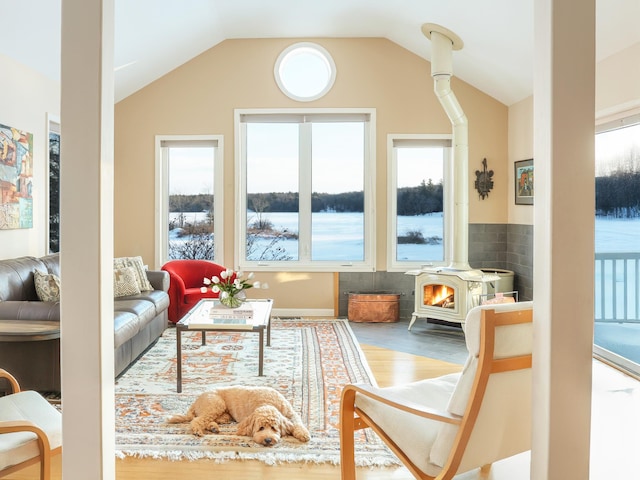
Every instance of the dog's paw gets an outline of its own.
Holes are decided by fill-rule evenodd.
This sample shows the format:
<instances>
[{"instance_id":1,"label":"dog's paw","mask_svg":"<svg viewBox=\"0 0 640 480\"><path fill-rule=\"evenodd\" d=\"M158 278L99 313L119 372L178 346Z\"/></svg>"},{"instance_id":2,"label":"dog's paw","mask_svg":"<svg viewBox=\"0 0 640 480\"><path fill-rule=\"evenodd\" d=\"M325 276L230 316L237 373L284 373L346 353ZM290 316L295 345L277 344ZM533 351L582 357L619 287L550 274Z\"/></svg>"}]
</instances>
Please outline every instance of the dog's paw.
<instances>
[{"instance_id":1,"label":"dog's paw","mask_svg":"<svg viewBox=\"0 0 640 480\"><path fill-rule=\"evenodd\" d=\"M225 412L216 419L216 421L218 424L222 424L231 423L234 421L230 414L226 412Z\"/></svg>"},{"instance_id":2,"label":"dog's paw","mask_svg":"<svg viewBox=\"0 0 640 480\"><path fill-rule=\"evenodd\" d=\"M211 422L207 427L208 430L215 434L219 433L219 425L215 422Z\"/></svg>"},{"instance_id":3,"label":"dog's paw","mask_svg":"<svg viewBox=\"0 0 640 480\"><path fill-rule=\"evenodd\" d=\"M308 442L311 438L309 433L307 429L305 427L301 426L295 426L292 430L292 436L302 442Z\"/></svg>"}]
</instances>

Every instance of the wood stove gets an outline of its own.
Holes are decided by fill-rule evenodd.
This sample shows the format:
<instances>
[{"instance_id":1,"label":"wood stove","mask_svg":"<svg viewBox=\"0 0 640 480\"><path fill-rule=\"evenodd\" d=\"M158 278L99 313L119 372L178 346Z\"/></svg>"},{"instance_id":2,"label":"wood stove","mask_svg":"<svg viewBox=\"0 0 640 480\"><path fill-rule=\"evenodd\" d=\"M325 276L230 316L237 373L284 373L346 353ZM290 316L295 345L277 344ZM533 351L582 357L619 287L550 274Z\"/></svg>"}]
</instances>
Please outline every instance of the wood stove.
<instances>
[{"instance_id":1,"label":"wood stove","mask_svg":"<svg viewBox=\"0 0 640 480\"><path fill-rule=\"evenodd\" d=\"M488 273L476 269L460 270L440 267L409 271L405 273L415 276L415 301L414 310L409 327L409 331L418 318L435 319L458 324L463 323L469 310L479 304L482 295L486 295L489 288L489 283L499 280L499 275Z\"/></svg>"}]
</instances>

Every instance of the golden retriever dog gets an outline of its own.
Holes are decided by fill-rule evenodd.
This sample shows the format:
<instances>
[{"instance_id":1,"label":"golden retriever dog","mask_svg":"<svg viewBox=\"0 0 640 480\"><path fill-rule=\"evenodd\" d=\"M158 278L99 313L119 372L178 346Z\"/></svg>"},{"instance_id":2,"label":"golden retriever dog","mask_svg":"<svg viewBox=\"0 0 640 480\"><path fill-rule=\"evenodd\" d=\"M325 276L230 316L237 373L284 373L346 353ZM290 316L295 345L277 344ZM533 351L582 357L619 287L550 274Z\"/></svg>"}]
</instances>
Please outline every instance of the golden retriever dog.
<instances>
[{"instance_id":1,"label":"golden retriever dog","mask_svg":"<svg viewBox=\"0 0 640 480\"><path fill-rule=\"evenodd\" d=\"M190 423L192 433L198 436L204 435L206 431L219 433L219 424L238 422L236 435L251 436L255 442L265 446L272 446L279 442L281 437L291 435L300 441L305 442L310 440L309 432L284 396L274 389L269 387L230 386L217 389L213 391L202 393L189 408L186 415L175 415L168 419L169 423Z\"/></svg>"}]
</instances>

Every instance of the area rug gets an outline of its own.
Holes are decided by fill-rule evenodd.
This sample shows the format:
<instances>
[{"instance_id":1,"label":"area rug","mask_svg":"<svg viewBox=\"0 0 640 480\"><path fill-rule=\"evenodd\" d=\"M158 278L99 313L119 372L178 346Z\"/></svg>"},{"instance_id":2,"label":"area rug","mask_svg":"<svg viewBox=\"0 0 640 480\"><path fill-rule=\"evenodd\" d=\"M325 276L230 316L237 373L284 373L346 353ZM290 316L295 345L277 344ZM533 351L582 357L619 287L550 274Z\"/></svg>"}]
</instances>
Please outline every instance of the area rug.
<instances>
[{"instance_id":1,"label":"area rug","mask_svg":"<svg viewBox=\"0 0 640 480\"><path fill-rule=\"evenodd\" d=\"M200 332L186 332L182 334L183 370L183 392L176 394L176 349L175 328L169 328L152 348L118 379L115 386L116 424L116 455L121 458L127 456L165 458L174 460L208 458L219 461L240 460L259 460L272 465L284 462L299 462L339 464L339 409L341 390L347 383L362 383L375 385L375 380L346 320L272 319L271 347L264 347L264 376L258 377L258 335L254 333L208 332L206 345L202 346ZM166 419L171 415L185 412L200 392L228 385L270 386L281 392L299 413L310 431L312 440L305 444L289 436L273 447L260 446L247 437L235 435L235 424L221 425L220 433L196 437L190 433L188 424L167 424ZM361 466L382 466L399 465L398 461L374 433L367 429L356 433L356 465Z\"/></svg>"}]
</instances>

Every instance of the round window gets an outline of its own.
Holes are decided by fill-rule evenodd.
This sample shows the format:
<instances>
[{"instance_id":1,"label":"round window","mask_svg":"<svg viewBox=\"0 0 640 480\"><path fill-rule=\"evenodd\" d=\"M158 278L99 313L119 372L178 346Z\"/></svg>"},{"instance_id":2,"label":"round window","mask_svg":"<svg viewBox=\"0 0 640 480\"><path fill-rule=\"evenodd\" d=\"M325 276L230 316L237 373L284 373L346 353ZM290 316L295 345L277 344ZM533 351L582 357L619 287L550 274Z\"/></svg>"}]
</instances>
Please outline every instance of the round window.
<instances>
[{"instance_id":1,"label":"round window","mask_svg":"<svg viewBox=\"0 0 640 480\"><path fill-rule=\"evenodd\" d=\"M316 44L304 42L291 45L280 54L275 64L274 73L277 84L284 94L297 101L311 101L321 98L331 89L335 81L336 75L335 63L329 53L322 47Z\"/></svg>"}]
</instances>

